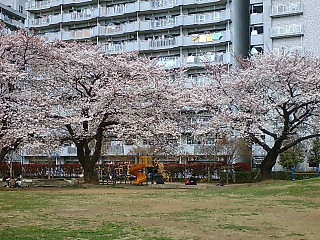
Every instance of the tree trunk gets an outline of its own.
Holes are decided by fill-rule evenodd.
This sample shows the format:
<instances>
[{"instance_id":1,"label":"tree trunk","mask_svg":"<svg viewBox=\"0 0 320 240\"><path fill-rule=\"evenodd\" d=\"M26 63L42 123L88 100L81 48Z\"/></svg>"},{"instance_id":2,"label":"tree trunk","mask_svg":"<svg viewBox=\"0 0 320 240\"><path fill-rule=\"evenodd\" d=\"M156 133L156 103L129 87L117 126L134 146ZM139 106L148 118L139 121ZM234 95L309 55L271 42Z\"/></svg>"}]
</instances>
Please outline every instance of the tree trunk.
<instances>
[{"instance_id":1,"label":"tree trunk","mask_svg":"<svg viewBox=\"0 0 320 240\"><path fill-rule=\"evenodd\" d=\"M98 184L99 182L99 180L97 172L95 170L95 165L96 161L92 160L91 157L87 156L88 160L87 158L83 163L81 160L81 164L83 168L84 172L84 182L87 183L94 184Z\"/></svg>"},{"instance_id":2,"label":"tree trunk","mask_svg":"<svg viewBox=\"0 0 320 240\"><path fill-rule=\"evenodd\" d=\"M263 180L272 179L272 169L276 162L278 155L279 154L275 151L270 151L265 157L261 164L260 169L261 175L261 179Z\"/></svg>"},{"instance_id":3,"label":"tree trunk","mask_svg":"<svg viewBox=\"0 0 320 240\"><path fill-rule=\"evenodd\" d=\"M94 168L93 166L93 168L85 169L84 170L84 182L86 183L97 184L99 183L99 179L97 174Z\"/></svg>"},{"instance_id":4,"label":"tree trunk","mask_svg":"<svg viewBox=\"0 0 320 240\"><path fill-rule=\"evenodd\" d=\"M6 155L11 151L13 151L17 149L17 148L20 144L22 140L23 139L20 138L16 139L14 143L12 145L1 148L0 153L0 163L4 161Z\"/></svg>"},{"instance_id":5,"label":"tree trunk","mask_svg":"<svg viewBox=\"0 0 320 240\"><path fill-rule=\"evenodd\" d=\"M8 148L9 147L5 147L1 149L0 154L0 163L4 161L5 157L9 151Z\"/></svg>"}]
</instances>

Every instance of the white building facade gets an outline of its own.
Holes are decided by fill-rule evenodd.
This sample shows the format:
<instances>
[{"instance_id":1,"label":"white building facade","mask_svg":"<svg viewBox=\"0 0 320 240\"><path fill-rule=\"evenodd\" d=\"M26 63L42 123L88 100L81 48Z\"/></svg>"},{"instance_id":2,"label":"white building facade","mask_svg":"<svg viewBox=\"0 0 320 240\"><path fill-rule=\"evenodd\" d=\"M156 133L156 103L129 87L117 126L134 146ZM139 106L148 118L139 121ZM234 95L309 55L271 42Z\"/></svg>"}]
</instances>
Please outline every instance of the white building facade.
<instances>
[{"instance_id":1,"label":"white building facade","mask_svg":"<svg viewBox=\"0 0 320 240\"><path fill-rule=\"evenodd\" d=\"M27 0L0 0L0 21L4 23L6 27L5 31L9 32L18 28L24 28L24 26L25 20L27 15L26 14L25 5L26 7Z\"/></svg>"}]
</instances>

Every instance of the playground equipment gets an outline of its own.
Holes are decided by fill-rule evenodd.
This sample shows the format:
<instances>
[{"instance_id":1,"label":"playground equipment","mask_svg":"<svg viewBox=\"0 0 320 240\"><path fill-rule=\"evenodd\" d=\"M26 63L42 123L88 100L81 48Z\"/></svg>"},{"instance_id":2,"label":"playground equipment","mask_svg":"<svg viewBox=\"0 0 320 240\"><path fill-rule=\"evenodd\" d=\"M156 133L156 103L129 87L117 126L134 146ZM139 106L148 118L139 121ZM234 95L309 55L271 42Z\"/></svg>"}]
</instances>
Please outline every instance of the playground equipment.
<instances>
[{"instance_id":1,"label":"playground equipment","mask_svg":"<svg viewBox=\"0 0 320 240\"><path fill-rule=\"evenodd\" d=\"M129 166L129 173L137 177L137 179L131 182L134 184L139 184L147 181L147 175L140 172L138 171L146 168L147 172L151 174L151 179L152 185L154 181L157 183L164 183L164 180L169 181L170 180L170 176L164 171L164 167L163 163L162 163L157 160L153 160L153 156L139 156L139 162L140 163Z\"/></svg>"},{"instance_id":2,"label":"playground equipment","mask_svg":"<svg viewBox=\"0 0 320 240\"><path fill-rule=\"evenodd\" d=\"M129 170L130 174L131 174L137 177L137 179L131 182L134 184L137 184L145 182L147 180L147 176L144 174L139 172L139 170L140 170L147 167L147 164L145 163L138 163L140 164L136 164L129 167Z\"/></svg>"},{"instance_id":3,"label":"playground equipment","mask_svg":"<svg viewBox=\"0 0 320 240\"><path fill-rule=\"evenodd\" d=\"M164 164L158 161L156 161L155 164L156 168L157 166L158 172L158 173L162 175L165 181L169 182L170 180L170 176L164 169Z\"/></svg>"},{"instance_id":4,"label":"playground equipment","mask_svg":"<svg viewBox=\"0 0 320 240\"><path fill-rule=\"evenodd\" d=\"M99 176L100 182L103 184L115 184L120 181L120 183L124 182L125 184L129 182L133 184L141 184L150 180L152 184L155 182L158 184L162 184L166 181L170 181L170 177L168 173L165 172L163 163L159 162L160 161L154 159L153 156L139 156L137 163L133 164L134 163L123 162L117 165L112 164L108 164L96 165L95 169ZM133 180L132 179L134 175L137 179Z\"/></svg>"}]
</instances>

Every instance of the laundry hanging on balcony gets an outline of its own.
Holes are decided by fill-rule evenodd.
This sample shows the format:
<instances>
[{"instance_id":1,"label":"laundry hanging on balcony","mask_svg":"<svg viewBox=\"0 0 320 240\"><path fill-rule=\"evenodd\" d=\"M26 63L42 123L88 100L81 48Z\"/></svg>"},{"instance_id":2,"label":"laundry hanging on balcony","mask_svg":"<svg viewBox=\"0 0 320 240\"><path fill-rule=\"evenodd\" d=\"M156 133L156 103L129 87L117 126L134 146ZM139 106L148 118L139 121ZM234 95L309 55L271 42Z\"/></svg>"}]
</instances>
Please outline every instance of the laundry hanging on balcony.
<instances>
[{"instance_id":1,"label":"laundry hanging on balcony","mask_svg":"<svg viewBox=\"0 0 320 240\"><path fill-rule=\"evenodd\" d=\"M219 41L223 38L223 32L215 32L212 34L209 33L205 34L192 34L191 37L194 42L198 42L202 43L206 42Z\"/></svg>"},{"instance_id":2,"label":"laundry hanging on balcony","mask_svg":"<svg viewBox=\"0 0 320 240\"><path fill-rule=\"evenodd\" d=\"M223 33L221 32L216 32L212 34L212 39L215 40L221 40L223 36Z\"/></svg>"}]
</instances>

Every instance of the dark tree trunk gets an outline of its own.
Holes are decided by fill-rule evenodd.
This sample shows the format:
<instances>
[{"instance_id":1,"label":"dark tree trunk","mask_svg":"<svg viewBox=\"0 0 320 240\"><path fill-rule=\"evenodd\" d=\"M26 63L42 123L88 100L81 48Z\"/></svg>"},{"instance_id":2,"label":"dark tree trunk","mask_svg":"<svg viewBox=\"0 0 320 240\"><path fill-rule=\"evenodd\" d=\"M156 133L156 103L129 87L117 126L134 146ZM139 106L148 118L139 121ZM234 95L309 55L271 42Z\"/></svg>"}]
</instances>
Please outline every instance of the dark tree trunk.
<instances>
[{"instance_id":1,"label":"dark tree trunk","mask_svg":"<svg viewBox=\"0 0 320 240\"><path fill-rule=\"evenodd\" d=\"M82 167L84 171L84 182L87 183L94 184L98 184L99 182L98 174L95 170L95 165L96 163L99 159L100 155L96 156L93 156L90 154L91 152L90 148L89 148L87 143L80 142L82 143L76 143L77 149L77 156Z\"/></svg>"},{"instance_id":2,"label":"dark tree trunk","mask_svg":"<svg viewBox=\"0 0 320 240\"><path fill-rule=\"evenodd\" d=\"M99 179L96 171L95 170L95 161L92 161L92 159L88 159L82 166L84 170L84 182L86 183L97 184L99 183Z\"/></svg>"},{"instance_id":3,"label":"dark tree trunk","mask_svg":"<svg viewBox=\"0 0 320 240\"><path fill-rule=\"evenodd\" d=\"M72 139L77 148L77 156L82 167L84 171L84 183L98 184L99 182L98 174L95 170L95 165L99 160L101 156L101 150L102 146L103 136L104 127L115 124L117 123L113 122L106 122L102 121L98 128L94 139ZM75 134L71 126L72 125L65 125L72 138ZM88 131L88 122L83 122L83 127L84 131Z\"/></svg>"},{"instance_id":4,"label":"dark tree trunk","mask_svg":"<svg viewBox=\"0 0 320 240\"><path fill-rule=\"evenodd\" d=\"M261 176L262 180L272 179L272 169L276 162L277 158L279 154L275 151L273 150L268 153L263 160L260 167Z\"/></svg>"},{"instance_id":5,"label":"dark tree trunk","mask_svg":"<svg viewBox=\"0 0 320 240\"><path fill-rule=\"evenodd\" d=\"M14 143L10 146L5 147L1 149L0 150L0 163L4 161L6 155L10 152L15 150L20 144L22 140L23 139L19 138L17 139L16 139Z\"/></svg>"},{"instance_id":6,"label":"dark tree trunk","mask_svg":"<svg viewBox=\"0 0 320 240\"><path fill-rule=\"evenodd\" d=\"M0 163L4 161L4 159L8 152L9 152L8 147L5 147L1 149L0 154Z\"/></svg>"}]
</instances>

